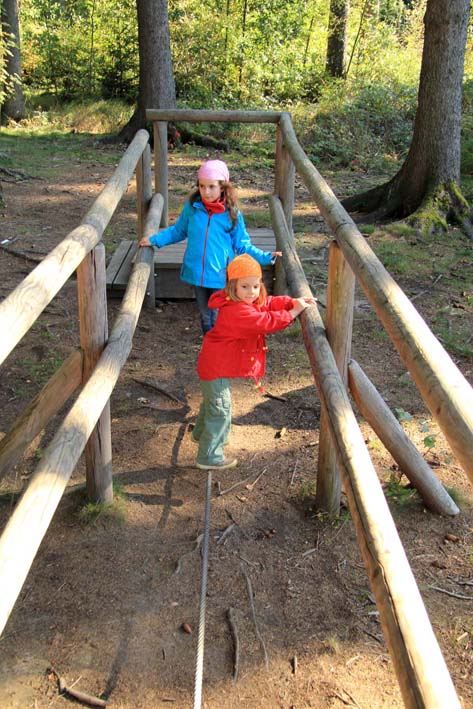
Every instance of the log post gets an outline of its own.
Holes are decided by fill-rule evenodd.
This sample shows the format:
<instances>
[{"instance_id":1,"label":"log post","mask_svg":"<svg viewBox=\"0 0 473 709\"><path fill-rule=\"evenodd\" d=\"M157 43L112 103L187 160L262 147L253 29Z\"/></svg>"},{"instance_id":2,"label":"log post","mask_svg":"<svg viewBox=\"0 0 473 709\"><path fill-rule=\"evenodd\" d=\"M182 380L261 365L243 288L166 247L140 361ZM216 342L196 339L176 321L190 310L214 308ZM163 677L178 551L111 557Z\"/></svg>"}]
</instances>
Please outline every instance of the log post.
<instances>
[{"instance_id":1,"label":"log post","mask_svg":"<svg viewBox=\"0 0 473 709\"><path fill-rule=\"evenodd\" d=\"M348 379L347 367L351 352L351 348L355 283L355 277L336 242L332 242L329 253L329 265L327 295L327 307L325 325L328 340L331 346L340 376L346 388ZM332 518L338 517L340 508L341 488L341 478L328 422L326 409L323 405L321 411L316 495L315 504L316 508L325 512Z\"/></svg>"},{"instance_id":2,"label":"log post","mask_svg":"<svg viewBox=\"0 0 473 709\"><path fill-rule=\"evenodd\" d=\"M145 236L150 236L159 229L159 222L156 226L155 230L151 232L146 230L146 225L152 194L151 154L149 145L147 145L140 159L137 164L136 171L137 202L138 220L138 238L139 240ZM150 277L144 304L147 309L155 310L155 286L154 263L150 273Z\"/></svg>"},{"instance_id":3,"label":"log post","mask_svg":"<svg viewBox=\"0 0 473 709\"><path fill-rule=\"evenodd\" d=\"M162 194L164 202L160 226L167 227L169 223L169 207L168 184L168 161L167 138L167 121L159 120L153 120L154 151L155 190L154 192Z\"/></svg>"},{"instance_id":4,"label":"log post","mask_svg":"<svg viewBox=\"0 0 473 709\"><path fill-rule=\"evenodd\" d=\"M77 270L78 298L79 307L80 339L84 355L83 384L87 382L92 374L108 339L106 283L105 246L100 243L93 251L88 254ZM112 457L110 403L107 401L100 417L85 447L87 492L90 500L94 502L111 503L113 499L112 476Z\"/></svg>"},{"instance_id":5,"label":"log post","mask_svg":"<svg viewBox=\"0 0 473 709\"><path fill-rule=\"evenodd\" d=\"M291 157L285 145L281 128L278 124L276 139L275 172L275 193L279 198L282 204L287 226L290 231L292 231L294 200L295 167Z\"/></svg>"},{"instance_id":6,"label":"log post","mask_svg":"<svg viewBox=\"0 0 473 709\"><path fill-rule=\"evenodd\" d=\"M355 360L351 360L348 365L349 387L358 409L398 464L401 470L416 488L427 506L434 513L453 516L458 514L460 510L405 432L373 384L359 365Z\"/></svg>"},{"instance_id":7,"label":"log post","mask_svg":"<svg viewBox=\"0 0 473 709\"><path fill-rule=\"evenodd\" d=\"M275 193L281 201L287 225L292 232L294 202L295 167L293 162L284 144L284 140L280 125L277 125L275 161ZM275 266L275 277L274 292L277 294L282 294L287 292L287 284L282 259L277 259Z\"/></svg>"}]
</instances>

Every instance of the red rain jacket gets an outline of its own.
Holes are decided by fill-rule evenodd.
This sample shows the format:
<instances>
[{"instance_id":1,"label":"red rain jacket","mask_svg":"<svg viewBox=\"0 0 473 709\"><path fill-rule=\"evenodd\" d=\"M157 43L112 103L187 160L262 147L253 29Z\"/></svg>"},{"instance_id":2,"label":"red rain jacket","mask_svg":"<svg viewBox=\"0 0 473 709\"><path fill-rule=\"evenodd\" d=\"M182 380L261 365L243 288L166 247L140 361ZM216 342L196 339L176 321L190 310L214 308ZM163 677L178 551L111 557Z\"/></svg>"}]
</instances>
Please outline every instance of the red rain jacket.
<instances>
[{"instance_id":1,"label":"red rain jacket","mask_svg":"<svg viewBox=\"0 0 473 709\"><path fill-rule=\"evenodd\" d=\"M284 329L294 320L290 312L293 306L293 298L286 296L267 296L263 305L251 304L240 301L236 302L229 299L223 289L212 295L209 300L209 307L219 310L215 325L204 337L197 363L197 371L200 378L206 380L227 377L231 378L250 377L258 381L265 373L266 350L265 335Z\"/></svg>"}]
</instances>

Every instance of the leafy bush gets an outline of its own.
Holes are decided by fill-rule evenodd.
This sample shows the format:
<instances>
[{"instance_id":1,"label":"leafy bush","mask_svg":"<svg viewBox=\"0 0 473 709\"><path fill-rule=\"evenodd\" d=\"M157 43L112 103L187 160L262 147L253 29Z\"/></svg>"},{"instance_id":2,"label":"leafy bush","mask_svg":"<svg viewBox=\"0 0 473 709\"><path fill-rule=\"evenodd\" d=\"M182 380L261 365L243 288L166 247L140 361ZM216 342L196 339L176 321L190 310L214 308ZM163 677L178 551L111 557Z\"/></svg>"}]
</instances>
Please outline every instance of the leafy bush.
<instances>
[{"instance_id":1,"label":"leafy bush","mask_svg":"<svg viewBox=\"0 0 473 709\"><path fill-rule=\"evenodd\" d=\"M399 161L409 148L416 105L416 92L414 88L400 85L392 87L378 84L370 84L348 88L341 83L335 83L326 88L318 107L314 107L314 120L304 138L305 149L316 163L324 163L336 167L351 167L365 169L386 168L391 163Z\"/></svg>"}]
</instances>

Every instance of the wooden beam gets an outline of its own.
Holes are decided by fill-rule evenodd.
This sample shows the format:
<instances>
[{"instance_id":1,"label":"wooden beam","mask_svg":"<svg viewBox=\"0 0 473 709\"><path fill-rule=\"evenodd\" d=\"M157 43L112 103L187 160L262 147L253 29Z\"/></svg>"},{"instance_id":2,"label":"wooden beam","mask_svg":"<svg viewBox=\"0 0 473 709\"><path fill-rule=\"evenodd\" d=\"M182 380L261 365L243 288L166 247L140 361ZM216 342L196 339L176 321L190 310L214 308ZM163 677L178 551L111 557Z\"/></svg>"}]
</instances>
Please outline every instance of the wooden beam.
<instances>
[{"instance_id":1,"label":"wooden beam","mask_svg":"<svg viewBox=\"0 0 473 709\"><path fill-rule=\"evenodd\" d=\"M159 231L164 203L162 194L154 194L151 200L144 224L144 236L150 236ZM156 306L155 268L154 255L154 247L141 247L145 252L142 257L150 267L149 279L146 291L145 304L145 308L154 310Z\"/></svg>"},{"instance_id":2,"label":"wooden beam","mask_svg":"<svg viewBox=\"0 0 473 709\"><path fill-rule=\"evenodd\" d=\"M338 201L328 185L310 161L297 141L289 116L285 113L280 120L285 142L298 171L335 237L347 260L410 373L423 399L445 435L454 453L473 484L473 389L412 304L373 252L349 215Z\"/></svg>"},{"instance_id":3,"label":"wooden beam","mask_svg":"<svg viewBox=\"0 0 473 709\"><path fill-rule=\"evenodd\" d=\"M104 349L108 336L106 284L105 247L101 242L87 255L77 270L78 302L81 346L84 353L83 385L89 380ZM93 430L85 446L86 477L88 497L91 502L113 503L112 470L112 455L110 402L107 401Z\"/></svg>"},{"instance_id":4,"label":"wooden beam","mask_svg":"<svg viewBox=\"0 0 473 709\"><path fill-rule=\"evenodd\" d=\"M398 464L401 470L413 484L430 510L438 514L453 516L459 514L460 510L405 432L400 424L361 367L355 360L351 360L348 365L349 383L350 390L358 409Z\"/></svg>"},{"instance_id":5,"label":"wooden beam","mask_svg":"<svg viewBox=\"0 0 473 709\"><path fill-rule=\"evenodd\" d=\"M168 156L167 133L167 121L153 121L154 150L154 164L155 186L155 193L160 193L163 197L163 204L160 227L167 227L169 223L169 204L168 181Z\"/></svg>"},{"instance_id":6,"label":"wooden beam","mask_svg":"<svg viewBox=\"0 0 473 709\"><path fill-rule=\"evenodd\" d=\"M47 448L25 492L16 507L0 539L0 632L1 634L28 573L37 551L72 473L88 439L106 403L109 399L132 346L132 340L147 287L150 269L148 249L141 248L118 316L107 344L94 371Z\"/></svg>"},{"instance_id":7,"label":"wooden beam","mask_svg":"<svg viewBox=\"0 0 473 709\"><path fill-rule=\"evenodd\" d=\"M0 329L2 333L0 340L0 364L1 364L86 256L100 240L103 232L127 188L137 162L150 138L146 130L139 130L135 136L112 176L108 181L79 226L69 233L13 291L0 303Z\"/></svg>"},{"instance_id":8,"label":"wooden beam","mask_svg":"<svg viewBox=\"0 0 473 709\"><path fill-rule=\"evenodd\" d=\"M460 704L392 518L383 492L365 445L325 332L324 324L315 305L301 313L300 319L305 343L320 396L326 408L333 441L343 478L351 515L380 615L381 623L405 704L408 709L460 709ZM284 243L283 257L285 270L291 291L295 297L312 295L291 236L285 224L282 206L277 198L270 197L270 207L273 226L279 243Z\"/></svg>"},{"instance_id":9,"label":"wooden beam","mask_svg":"<svg viewBox=\"0 0 473 709\"><path fill-rule=\"evenodd\" d=\"M256 123L278 123L282 113L274 111L254 111L232 110L210 110L188 109L146 109L146 118L148 121L201 122L215 122Z\"/></svg>"},{"instance_id":10,"label":"wooden beam","mask_svg":"<svg viewBox=\"0 0 473 709\"><path fill-rule=\"evenodd\" d=\"M343 383L346 389L348 385L348 375L347 368L351 352L352 329L355 286L355 277L336 242L331 242L329 254L329 266L327 292L327 305L325 323L326 333ZM341 489L341 478L334 446L333 447L327 412L323 405L321 412L320 425L317 482L315 504L316 508L325 512L331 517L338 517L340 509Z\"/></svg>"},{"instance_id":11,"label":"wooden beam","mask_svg":"<svg viewBox=\"0 0 473 709\"><path fill-rule=\"evenodd\" d=\"M76 350L68 357L18 417L12 427L0 442L0 480L17 464L28 446L58 412L81 383L82 378L83 355L81 350Z\"/></svg>"}]
</instances>

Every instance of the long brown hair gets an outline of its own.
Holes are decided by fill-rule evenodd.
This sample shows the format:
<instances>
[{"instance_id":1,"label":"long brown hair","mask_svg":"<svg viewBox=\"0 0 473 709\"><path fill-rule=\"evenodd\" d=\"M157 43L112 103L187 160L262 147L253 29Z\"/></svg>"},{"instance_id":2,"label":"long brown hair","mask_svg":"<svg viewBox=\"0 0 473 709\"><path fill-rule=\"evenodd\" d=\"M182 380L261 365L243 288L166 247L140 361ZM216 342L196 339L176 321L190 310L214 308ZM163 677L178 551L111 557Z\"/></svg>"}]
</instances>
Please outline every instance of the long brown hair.
<instances>
[{"instance_id":1,"label":"long brown hair","mask_svg":"<svg viewBox=\"0 0 473 709\"><path fill-rule=\"evenodd\" d=\"M240 302L241 300L236 293L237 284L239 279L232 279L227 281L225 288L225 292L229 299L235 302ZM267 296L267 292L264 283L262 279L260 279L260 292L258 298L256 302L258 306L262 306L264 303Z\"/></svg>"},{"instance_id":2,"label":"long brown hair","mask_svg":"<svg viewBox=\"0 0 473 709\"><path fill-rule=\"evenodd\" d=\"M219 181L228 209L233 227L235 227L239 210L237 198L237 190L234 184L230 182ZM198 199L200 199L200 194L197 181L197 188L192 191L189 197L189 201L192 205Z\"/></svg>"}]
</instances>

